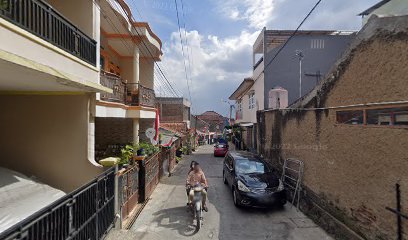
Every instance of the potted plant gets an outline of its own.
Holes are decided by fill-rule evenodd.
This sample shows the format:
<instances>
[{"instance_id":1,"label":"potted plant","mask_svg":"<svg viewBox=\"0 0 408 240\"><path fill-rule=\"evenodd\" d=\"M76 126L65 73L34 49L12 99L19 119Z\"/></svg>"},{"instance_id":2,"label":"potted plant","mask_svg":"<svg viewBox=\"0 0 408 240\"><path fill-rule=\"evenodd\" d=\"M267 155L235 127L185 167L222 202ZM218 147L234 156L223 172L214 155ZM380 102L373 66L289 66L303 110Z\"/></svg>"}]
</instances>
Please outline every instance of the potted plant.
<instances>
[{"instance_id":1,"label":"potted plant","mask_svg":"<svg viewBox=\"0 0 408 240\"><path fill-rule=\"evenodd\" d=\"M134 154L134 149L132 145L128 144L121 148L120 152L120 156L119 165L122 165L123 167L127 167Z\"/></svg>"},{"instance_id":2,"label":"potted plant","mask_svg":"<svg viewBox=\"0 0 408 240\"><path fill-rule=\"evenodd\" d=\"M181 157L183 152L182 151L182 147L178 147L180 148L177 148L176 153L176 157L182 158Z\"/></svg>"},{"instance_id":3,"label":"potted plant","mask_svg":"<svg viewBox=\"0 0 408 240\"><path fill-rule=\"evenodd\" d=\"M137 151L137 156L145 156L146 154L145 149L146 145L144 143L140 143L139 146L138 150Z\"/></svg>"}]
</instances>

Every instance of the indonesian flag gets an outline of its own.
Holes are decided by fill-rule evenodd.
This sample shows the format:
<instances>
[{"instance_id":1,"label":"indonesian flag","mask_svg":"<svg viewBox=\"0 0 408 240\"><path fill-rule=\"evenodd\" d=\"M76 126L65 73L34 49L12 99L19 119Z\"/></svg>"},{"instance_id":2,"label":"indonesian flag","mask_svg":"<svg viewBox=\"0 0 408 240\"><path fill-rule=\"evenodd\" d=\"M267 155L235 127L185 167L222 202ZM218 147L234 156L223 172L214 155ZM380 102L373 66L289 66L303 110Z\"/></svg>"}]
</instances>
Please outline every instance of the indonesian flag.
<instances>
[{"instance_id":1,"label":"indonesian flag","mask_svg":"<svg viewBox=\"0 0 408 240\"><path fill-rule=\"evenodd\" d=\"M156 109L156 115L154 127L156 132L154 138L154 139L157 143L159 140L159 127L160 123L159 118L159 111L160 110Z\"/></svg>"}]
</instances>

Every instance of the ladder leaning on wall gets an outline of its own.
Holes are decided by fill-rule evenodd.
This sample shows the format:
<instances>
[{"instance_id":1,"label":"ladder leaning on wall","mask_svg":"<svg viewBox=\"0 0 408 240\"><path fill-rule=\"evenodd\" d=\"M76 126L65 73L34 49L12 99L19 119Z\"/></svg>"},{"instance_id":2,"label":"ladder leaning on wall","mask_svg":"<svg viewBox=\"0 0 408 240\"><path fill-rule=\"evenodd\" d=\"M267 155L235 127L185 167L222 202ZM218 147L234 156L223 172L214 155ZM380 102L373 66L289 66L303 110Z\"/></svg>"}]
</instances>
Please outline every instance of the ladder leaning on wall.
<instances>
[{"instance_id":1,"label":"ladder leaning on wall","mask_svg":"<svg viewBox=\"0 0 408 240\"><path fill-rule=\"evenodd\" d=\"M286 187L290 188L293 192L292 206L293 205L295 205L295 200L297 209L299 209L299 205L301 188L302 179L303 177L304 165L303 161L295 159L287 158L284 162L281 180Z\"/></svg>"}]
</instances>

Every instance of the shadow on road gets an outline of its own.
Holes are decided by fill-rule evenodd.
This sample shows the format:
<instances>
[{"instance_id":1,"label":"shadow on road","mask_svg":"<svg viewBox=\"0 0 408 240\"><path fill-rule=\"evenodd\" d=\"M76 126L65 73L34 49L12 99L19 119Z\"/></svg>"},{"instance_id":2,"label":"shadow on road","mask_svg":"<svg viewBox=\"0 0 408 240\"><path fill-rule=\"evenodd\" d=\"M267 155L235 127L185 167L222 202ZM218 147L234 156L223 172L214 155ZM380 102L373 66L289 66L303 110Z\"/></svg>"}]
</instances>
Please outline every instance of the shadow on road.
<instances>
[{"instance_id":1,"label":"shadow on road","mask_svg":"<svg viewBox=\"0 0 408 240\"><path fill-rule=\"evenodd\" d=\"M196 227L194 224L193 219L191 215L186 206L179 207L163 209L154 213L155 218L154 218L157 223L159 227L163 227L172 230L177 230L180 235L188 237L188 236L192 236L197 233Z\"/></svg>"}]
</instances>

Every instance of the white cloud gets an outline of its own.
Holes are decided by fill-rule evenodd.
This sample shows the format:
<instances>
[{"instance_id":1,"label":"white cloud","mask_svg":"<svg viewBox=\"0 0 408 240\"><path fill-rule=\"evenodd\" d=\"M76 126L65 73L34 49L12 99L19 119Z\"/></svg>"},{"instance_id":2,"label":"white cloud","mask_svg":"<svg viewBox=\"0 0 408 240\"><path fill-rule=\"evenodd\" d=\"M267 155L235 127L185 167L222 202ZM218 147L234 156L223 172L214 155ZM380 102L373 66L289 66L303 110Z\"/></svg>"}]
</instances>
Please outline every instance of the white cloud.
<instances>
[{"instance_id":1,"label":"white cloud","mask_svg":"<svg viewBox=\"0 0 408 240\"><path fill-rule=\"evenodd\" d=\"M274 7L276 0L231 0L227 1L219 1L220 8L222 14L224 14L229 18L233 20L246 20L249 26L256 29L260 29L267 25L267 23L271 20Z\"/></svg>"},{"instance_id":2,"label":"white cloud","mask_svg":"<svg viewBox=\"0 0 408 240\"><path fill-rule=\"evenodd\" d=\"M220 110L221 99L227 99L237 85L246 77L251 76L251 70L252 60L251 55L252 45L259 33L255 32L242 31L238 36L223 38L213 35L203 36L197 31L186 32L189 48L184 48L186 54L190 50L191 70L192 81L190 85L190 89L195 110L199 112L209 108L207 106L214 106L214 110ZM169 79L175 82L176 87L182 92L185 97L188 97L187 83L185 77L184 65L180 40L178 32L173 32L169 42L164 45L163 50L164 52L162 64L166 70ZM188 68L188 62L186 62Z\"/></svg>"}]
</instances>

